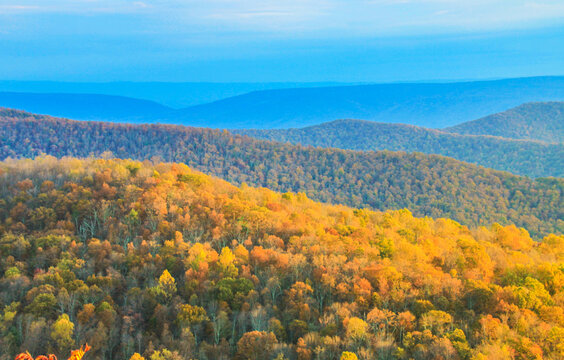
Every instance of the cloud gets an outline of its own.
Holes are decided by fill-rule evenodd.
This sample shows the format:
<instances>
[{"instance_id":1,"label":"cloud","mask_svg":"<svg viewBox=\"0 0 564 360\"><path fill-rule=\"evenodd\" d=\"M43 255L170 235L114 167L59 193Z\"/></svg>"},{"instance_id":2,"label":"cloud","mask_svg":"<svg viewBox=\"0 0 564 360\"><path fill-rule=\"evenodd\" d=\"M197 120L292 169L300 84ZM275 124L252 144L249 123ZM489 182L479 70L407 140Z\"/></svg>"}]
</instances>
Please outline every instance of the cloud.
<instances>
[{"instance_id":1,"label":"cloud","mask_svg":"<svg viewBox=\"0 0 564 360\"><path fill-rule=\"evenodd\" d=\"M451 12L449 11L451 10L440 10L438 11L437 11L433 14L437 16L445 15Z\"/></svg>"},{"instance_id":2,"label":"cloud","mask_svg":"<svg viewBox=\"0 0 564 360\"><path fill-rule=\"evenodd\" d=\"M38 6L26 5L17 5L13 4L11 5L0 5L0 14L4 13L23 12L27 12L34 11L38 10Z\"/></svg>"},{"instance_id":3,"label":"cloud","mask_svg":"<svg viewBox=\"0 0 564 360\"><path fill-rule=\"evenodd\" d=\"M275 32L305 32L321 34L339 34L343 35L403 33L451 29L482 30L522 26L527 23L554 20L564 21L564 2L560 0L533 1L529 0L59 0L58 0L20 0L15 3L0 5L0 14L9 14L33 16L48 14L65 14L75 16L101 16L114 15L129 16L133 19L148 19L156 28L192 31L254 31L262 33Z\"/></svg>"},{"instance_id":4,"label":"cloud","mask_svg":"<svg viewBox=\"0 0 564 360\"><path fill-rule=\"evenodd\" d=\"M97 13L106 13L110 12L123 13L132 12L140 8L148 8L148 3L141 1L115 0L52 0L21 0L16 4L12 4L0 5L0 13L5 13L9 12L16 13L27 13L31 14L44 13L76 13L80 14Z\"/></svg>"}]
</instances>

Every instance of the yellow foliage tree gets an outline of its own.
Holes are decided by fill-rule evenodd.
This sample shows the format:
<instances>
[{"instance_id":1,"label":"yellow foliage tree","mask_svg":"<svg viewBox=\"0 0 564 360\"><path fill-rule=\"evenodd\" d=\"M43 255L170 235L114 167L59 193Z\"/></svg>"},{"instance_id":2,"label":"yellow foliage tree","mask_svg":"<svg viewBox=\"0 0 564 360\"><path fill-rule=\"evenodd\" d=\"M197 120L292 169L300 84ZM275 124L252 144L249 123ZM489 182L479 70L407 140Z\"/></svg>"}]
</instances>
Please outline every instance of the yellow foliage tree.
<instances>
[{"instance_id":1,"label":"yellow foliage tree","mask_svg":"<svg viewBox=\"0 0 564 360\"><path fill-rule=\"evenodd\" d=\"M353 340L358 341L363 340L366 336L368 328L368 324L362 319L356 317L348 318L348 322L346 326L346 332L347 336Z\"/></svg>"},{"instance_id":2,"label":"yellow foliage tree","mask_svg":"<svg viewBox=\"0 0 564 360\"><path fill-rule=\"evenodd\" d=\"M340 360L358 360L358 358L356 354L355 353L344 351L346 352L343 352L340 358Z\"/></svg>"},{"instance_id":3,"label":"yellow foliage tree","mask_svg":"<svg viewBox=\"0 0 564 360\"><path fill-rule=\"evenodd\" d=\"M175 351L174 352L167 349L161 349L163 350L156 351L150 356L150 360L182 360L182 359L179 354Z\"/></svg>"},{"instance_id":4,"label":"yellow foliage tree","mask_svg":"<svg viewBox=\"0 0 564 360\"><path fill-rule=\"evenodd\" d=\"M165 269L160 277L159 276L159 281L157 289L159 294L164 297L166 301L169 301L174 295L177 291L176 282L174 278L169 272L169 271Z\"/></svg>"},{"instance_id":5,"label":"yellow foliage tree","mask_svg":"<svg viewBox=\"0 0 564 360\"><path fill-rule=\"evenodd\" d=\"M224 247L221 252L219 258L219 262L220 270L223 274L224 277L234 277L238 275L238 269L235 267L234 262L236 258L232 251L228 247Z\"/></svg>"},{"instance_id":6,"label":"yellow foliage tree","mask_svg":"<svg viewBox=\"0 0 564 360\"><path fill-rule=\"evenodd\" d=\"M55 342L60 352L66 352L74 345L74 341L72 337L74 332L74 323L71 322L67 314L62 314L52 326L51 330L51 337Z\"/></svg>"},{"instance_id":7,"label":"yellow foliage tree","mask_svg":"<svg viewBox=\"0 0 564 360\"><path fill-rule=\"evenodd\" d=\"M191 326L198 323L209 320L205 309L199 306L195 306L187 304L181 306L178 316L178 320L181 326Z\"/></svg>"}]
</instances>

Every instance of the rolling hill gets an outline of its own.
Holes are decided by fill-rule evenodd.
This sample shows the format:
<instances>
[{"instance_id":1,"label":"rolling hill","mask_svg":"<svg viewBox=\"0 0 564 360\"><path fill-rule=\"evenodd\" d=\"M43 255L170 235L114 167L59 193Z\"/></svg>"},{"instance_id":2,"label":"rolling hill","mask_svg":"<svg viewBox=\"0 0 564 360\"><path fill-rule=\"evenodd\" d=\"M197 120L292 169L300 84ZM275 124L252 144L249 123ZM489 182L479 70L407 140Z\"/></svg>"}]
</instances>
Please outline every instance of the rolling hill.
<instances>
[{"instance_id":1,"label":"rolling hill","mask_svg":"<svg viewBox=\"0 0 564 360\"><path fill-rule=\"evenodd\" d=\"M564 144L546 144L535 141L512 140L489 136L461 135L433 129L428 129L410 125L381 123L358 120L339 120L298 129L277 129L233 130L234 133L244 134L255 138L313 146L357 150L382 150L416 152L441 155L499 170L532 177L564 176Z\"/></svg>"},{"instance_id":2,"label":"rolling hill","mask_svg":"<svg viewBox=\"0 0 564 360\"><path fill-rule=\"evenodd\" d=\"M562 338L564 236L550 235L535 243L525 231L514 226L471 229L447 219L416 218L407 210L379 212L319 204L300 194L281 193L245 186L237 187L190 169L186 165L118 160L44 158L0 161L0 359L14 359L19 352L68 354L75 344L89 343L91 348L84 359L176 360L187 359L242 360L297 359L326 359L563 359ZM31 359L24 354L17 359Z\"/></svg>"},{"instance_id":3,"label":"rolling hill","mask_svg":"<svg viewBox=\"0 0 564 360\"><path fill-rule=\"evenodd\" d=\"M92 95L52 94L32 94L28 99L24 93L0 96L0 106L16 108L34 112L83 120L89 120L178 124L182 125L230 129L253 128L263 129L300 127L317 124L337 119L352 118L391 123L402 123L434 128L442 128L473 120L517 106L526 102L539 101L564 101L564 77L534 77L527 78L451 83L403 83L276 89L256 91L204 104L174 110L151 102L137 102L127 98Z\"/></svg>"},{"instance_id":4,"label":"rolling hill","mask_svg":"<svg viewBox=\"0 0 564 360\"><path fill-rule=\"evenodd\" d=\"M537 140L549 143L564 143L564 102L544 102L540 103L527 103L506 111L488 116L483 118L464 123L445 129L445 131L462 134L485 135L492 135L507 138Z\"/></svg>"},{"instance_id":5,"label":"rolling hill","mask_svg":"<svg viewBox=\"0 0 564 360\"><path fill-rule=\"evenodd\" d=\"M477 166L441 156L395 152L366 152L336 149L324 149L258 140L243 136L234 136L225 131L166 125L139 125L73 121L29 114L24 112L5 110L0 117L0 158L15 157L34 157L45 154L61 157L115 156L122 158L163 160L169 162L182 162L193 168L219 177L236 184L246 183L253 186L263 186L278 191L302 192L315 200L376 209L409 209L418 216L449 217L469 226L498 222L503 224L514 223L527 229L536 237L550 232L564 233L564 180L555 178L535 180Z\"/></svg>"}]
</instances>

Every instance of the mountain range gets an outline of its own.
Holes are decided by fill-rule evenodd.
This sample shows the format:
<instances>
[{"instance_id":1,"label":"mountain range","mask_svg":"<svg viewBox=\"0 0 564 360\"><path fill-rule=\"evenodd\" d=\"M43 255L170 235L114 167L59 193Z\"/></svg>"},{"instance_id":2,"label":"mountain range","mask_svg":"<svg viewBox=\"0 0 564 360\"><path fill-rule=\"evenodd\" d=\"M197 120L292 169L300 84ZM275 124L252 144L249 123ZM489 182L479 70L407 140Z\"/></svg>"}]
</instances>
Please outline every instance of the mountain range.
<instances>
[{"instance_id":1,"label":"mountain range","mask_svg":"<svg viewBox=\"0 0 564 360\"><path fill-rule=\"evenodd\" d=\"M313 126L295 129L255 129L233 130L234 133L242 134L261 139L320 147L331 147L354 150L382 150L416 152L442 155L495 169L532 177L564 176L564 144L558 143L564 135L564 102L552 102L550 103L529 103L505 112L443 130L423 128L411 125L383 123L361 120L338 120ZM503 124L491 125L494 119L503 119ZM487 135L491 130L495 136ZM476 132L485 135L471 135ZM550 141L556 143L546 143L542 140Z\"/></svg>"},{"instance_id":2,"label":"mountain range","mask_svg":"<svg viewBox=\"0 0 564 360\"><path fill-rule=\"evenodd\" d=\"M117 121L126 120L130 122L144 122L148 119L158 119L171 111L171 109L155 102L126 97L94 94L83 94L33 93L0 92L0 104L18 109L24 109L28 111L83 120L96 120Z\"/></svg>"},{"instance_id":3,"label":"mountain range","mask_svg":"<svg viewBox=\"0 0 564 360\"><path fill-rule=\"evenodd\" d=\"M293 129L224 130L165 124L132 124L119 121L146 122L148 117L169 121L174 111L157 103L109 96L38 94L35 104L91 118L104 113L116 122L76 121L0 107L0 359L27 358L46 351L67 354L76 341L90 344L72 352L71 356L138 360L149 359L312 359L313 354L321 359L436 359L562 359L562 286L564 250L564 195L562 125L562 103L529 103L510 110L440 130L411 125L344 119ZM529 175L521 176L491 168ZM95 112L91 99L99 105Z\"/></svg>"},{"instance_id":4,"label":"mountain range","mask_svg":"<svg viewBox=\"0 0 564 360\"><path fill-rule=\"evenodd\" d=\"M355 83L315 82L262 82L258 83L248 82L221 83L213 82L129 82L125 81L115 82L72 82L50 81L5 81L0 81L0 92L36 93L59 94L96 94L128 97L156 102L175 109L211 102L254 91L271 89L328 86L352 85Z\"/></svg>"},{"instance_id":5,"label":"mountain range","mask_svg":"<svg viewBox=\"0 0 564 360\"><path fill-rule=\"evenodd\" d=\"M324 149L255 139L245 136L233 135L226 131L167 125L139 125L75 121L36 115L14 110L4 110L0 119L0 137L3 143L0 149L0 159L11 157L33 158L42 155L85 157L112 157L184 163L196 169L219 177L236 184L247 184L282 191L304 192L308 197L321 201L375 209L410 209L416 216L449 217L467 225L479 225L496 222L511 223L524 227L535 236L564 232L564 180L557 178L535 180L466 163L442 156L413 153L382 151L355 151L330 148Z\"/></svg>"},{"instance_id":6,"label":"mountain range","mask_svg":"<svg viewBox=\"0 0 564 360\"><path fill-rule=\"evenodd\" d=\"M33 112L83 120L179 124L191 126L237 129L246 128L266 129L300 127L317 124L338 119L352 118L391 123L402 123L433 128L444 128L487 116L527 102L550 101L564 101L564 77L532 77L526 78L450 83L405 83L312 87L260 90L207 103L176 109L150 101L103 95L52 93L48 94L17 92L0 92L0 106L22 109Z\"/></svg>"}]
</instances>

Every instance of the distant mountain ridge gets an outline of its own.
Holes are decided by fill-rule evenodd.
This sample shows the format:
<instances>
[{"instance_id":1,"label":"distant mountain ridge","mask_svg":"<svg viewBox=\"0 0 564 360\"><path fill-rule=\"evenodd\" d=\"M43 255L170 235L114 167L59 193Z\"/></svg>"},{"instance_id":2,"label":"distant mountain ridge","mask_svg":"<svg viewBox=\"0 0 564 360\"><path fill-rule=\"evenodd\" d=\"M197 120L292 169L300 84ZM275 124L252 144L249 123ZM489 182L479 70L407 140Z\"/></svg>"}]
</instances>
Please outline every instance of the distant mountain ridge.
<instances>
[{"instance_id":1,"label":"distant mountain ridge","mask_svg":"<svg viewBox=\"0 0 564 360\"><path fill-rule=\"evenodd\" d=\"M207 103L257 90L322 86L353 85L348 83L322 82L280 82L258 83L243 83L239 82L229 83L203 82L127 82L123 81L115 82L69 82L47 81L5 81L0 81L0 92L68 94L95 94L127 97L152 101L176 109Z\"/></svg>"},{"instance_id":2,"label":"distant mountain ridge","mask_svg":"<svg viewBox=\"0 0 564 360\"><path fill-rule=\"evenodd\" d=\"M550 232L564 234L564 179L555 178L535 180L485 168L437 155L425 155L420 153L357 151L329 148L325 149L258 140L245 136L233 135L226 131L167 125L140 125L74 121L9 110L5 110L0 117L0 159L11 157L34 157L44 154L56 156L105 157L110 151L115 157L185 163L189 166L237 184L245 183L278 191L302 192L315 200L376 209L409 209L418 216L449 217L468 225L478 225L496 222L503 224L512 223L524 227L535 236L541 236Z\"/></svg>"},{"instance_id":3,"label":"distant mountain ridge","mask_svg":"<svg viewBox=\"0 0 564 360\"><path fill-rule=\"evenodd\" d=\"M0 106L19 109L34 113L49 114L47 115L86 120L95 120L137 122L147 122L150 118L152 122L157 122L161 119L166 118L173 109L151 101L137 99L120 96L90 94L40 93L0 92Z\"/></svg>"},{"instance_id":4,"label":"distant mountain ridge","mask_svg":"<svg viewBox=\"0 0 564 360\"><path fill-rule=\"evenodd\" d=\"M533 177L544 177L549 176L564 177L564 144L546 144L541 142L509 139L479 135L464 135L410 125L382 123L360 120L339 120L298 129L279 129L231 130L235 133L246 135L260 139L321 147L332 147L351 150L374 151L382 150L416 152L441 155L499 170L508 171L515 174Z\"/></svg>"},{"instance_id":5,"label":"distant mountain ridge","mask_svg":"<svg viewBox=\"0 0 564 360\"><path fill-rule=\"evenodd\" d=\"M338 119L353 118L392 123L403 123L433 128L443 128L484 117L531 101L564 101L564 77L533 77L512 79L451 83L400 83L277 89L256 91L204 104L176 110L149 101L107 96L101 98L97 95L90 99L85 95L59 94L59 98L53 98L53 94L33 94L28 98L21 92L16 100L13 93L0 93L0 106L17 108L33 112L83 120L181 124L181 125L232 129L253 128L262 129L304 127Z\"/></svg>"},{"instance_id":6,"label":"distant mountain ridge","mask_svg":"<svg viewBox=\"0 0 564 360\"><path fill-rule=\"evenodd\" d=\"M526 102L541 101L564 100L564 77L537 77L528 78L452 83L408 83L290 89L259 91L181 110L174 114L178 120L172 122L195 126L238 129L243 128L256 128L261 129L302 127L337 119L352 118L391 123L402 123L434 128L441 128L451 126L502 111Z\"/></svg>"},{"instance_id":7,"label":"distant mountain ridge","mask_svg":"<svg viewBox=\"0 0 564 360\"><path fill-rule=\"evenodd\" d=\"M483 118L464 123L445 129L445 131L461 134L484 135L490 135L518 139L537 140L549 143L564 143L564 102L540 102L536 103L527 103L506 111L488 116Z\"/></svg>"}]
</instances>

